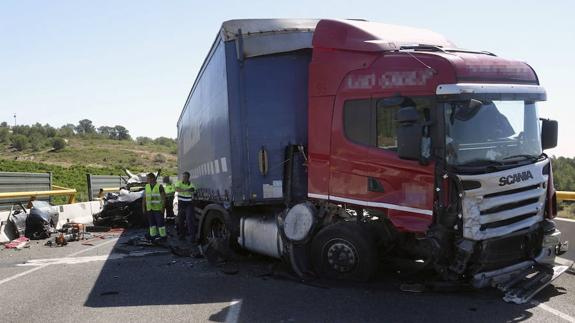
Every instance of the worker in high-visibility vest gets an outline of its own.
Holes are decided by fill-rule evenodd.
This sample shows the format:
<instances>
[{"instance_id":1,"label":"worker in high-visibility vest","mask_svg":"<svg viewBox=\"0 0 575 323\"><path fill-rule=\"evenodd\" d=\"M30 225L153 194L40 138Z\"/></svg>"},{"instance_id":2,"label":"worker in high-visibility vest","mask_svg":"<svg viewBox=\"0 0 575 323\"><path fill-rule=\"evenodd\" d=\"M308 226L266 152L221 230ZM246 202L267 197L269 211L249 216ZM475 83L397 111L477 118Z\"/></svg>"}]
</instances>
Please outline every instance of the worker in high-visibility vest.
<instances>
[{"instance_id":1,"label":"worker in high-visibility vest","mask_svg":"<svg viewBox=\"0 0 575 323\"><path fill-rule=\"evenodd\" d=\"M175 193L175 186L171 181L170 177L168 176L164 176L163 181L163 186L165 191L166 197L165 208L166 214L166 219L172 220L174 219L174 215L173 204Z\"/></svg>"},{"instance_id":2,"label":"worker in high-visibility vest","mask_svg":"<svg viewBox=\"0 0 575 323\"><path fill-rule=\"evenodd\" d=\"M182 180L176 182L175 189L178 194L178 217L177 221L178 233L180 240L184 240L186 235L189 236L192 243L196 243L197 218L196 220L193 199L193 193L195 189L194 185L190 181L190 176L189 172L184 172L182 175Z\"/></svg>"},{"instance_id":3,"label":"worker in high-visibility vest","mask_svg":"<svg viewBox=\"0 0 575 323\"><path fill-rule=\"evenodd\" d=\"M142 204L142 208L148 219L149 231L150 240L156 242L164 242L167 240L167 236L164 217L165 205L165 192L163 186L157 183L155 174L149 173L147 176L147 183L145 186L145 192Z\"/></svg>"}]
</instances>

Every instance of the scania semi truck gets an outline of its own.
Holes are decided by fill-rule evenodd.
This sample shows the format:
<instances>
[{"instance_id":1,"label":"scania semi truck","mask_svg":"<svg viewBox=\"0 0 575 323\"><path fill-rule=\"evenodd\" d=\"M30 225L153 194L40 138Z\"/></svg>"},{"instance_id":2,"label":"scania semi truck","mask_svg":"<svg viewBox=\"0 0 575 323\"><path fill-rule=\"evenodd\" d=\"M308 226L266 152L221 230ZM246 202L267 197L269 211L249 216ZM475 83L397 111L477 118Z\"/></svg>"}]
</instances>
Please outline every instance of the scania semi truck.
<instances>
[{"instance_id":1,"label":"scania semi truck","mask_svg":"<svg viewBox=\"0 0 575 323\"><path fill-rule=\"evenodd\" d=\"M222 252L241 249L283 260L303 279L318 277L330 279L371 280L384 259L401 258L422 263L441 283L466 284L478 288L493 286L504 291L507 302L524 303L568 268L555 263L555 256L567 249L553 221L557 212L551 165L543 150L557 146L557 121L539 118L537 103L547 98L534 70L524 62L502 58L490 52L462 49L439 34L427 30L358 20L270 19L229 20L223 23L191 89L178 122L178 172L189 172L197 189L195 200L201 244L216 246Z\"/></svg>"}]
</instances>

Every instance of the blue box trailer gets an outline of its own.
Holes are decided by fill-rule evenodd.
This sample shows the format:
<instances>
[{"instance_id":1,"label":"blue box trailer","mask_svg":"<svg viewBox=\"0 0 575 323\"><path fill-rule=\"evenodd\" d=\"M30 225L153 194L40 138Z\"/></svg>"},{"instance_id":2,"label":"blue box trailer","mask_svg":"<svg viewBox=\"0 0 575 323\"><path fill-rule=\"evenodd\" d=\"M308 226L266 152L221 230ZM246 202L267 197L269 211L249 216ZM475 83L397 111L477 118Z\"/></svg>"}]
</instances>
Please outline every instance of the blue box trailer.
<instances>
[{"instance_id":1,"label":"blue box trailer","mask_svg":"<svg viewBox=\"0 0 575 323\"><path fill-rule=\"evenodd\" d=\"M305 151L296 148L307 143L307 107L308 67L311 57L311 39L316 20L232 20L224 23L218 34L189 94L178 122L178 168L180 173L187 171L191 173L191 180L196 186L198 199L240 206L285 203L286 199L299 200L307 197L307 178L304 167ZM287 182L284 177L288 165L292 171ZM290 26L289 32L285 32L285 24ZM258 31L258 37L248 37ZM286 158L286 154L293 154L294 158Z\"/></svg>"}]
</instances>

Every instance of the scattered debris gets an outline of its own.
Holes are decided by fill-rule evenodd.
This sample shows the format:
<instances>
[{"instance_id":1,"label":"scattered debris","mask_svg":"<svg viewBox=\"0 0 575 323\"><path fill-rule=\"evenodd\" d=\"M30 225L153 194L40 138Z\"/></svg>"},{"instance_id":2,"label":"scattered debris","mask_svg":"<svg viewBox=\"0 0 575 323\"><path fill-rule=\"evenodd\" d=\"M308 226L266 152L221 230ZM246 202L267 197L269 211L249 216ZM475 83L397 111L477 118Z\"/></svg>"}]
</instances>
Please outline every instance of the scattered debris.
<instances>
[{"instance_id":1,"label":"scattered debris","mask_svg":"<svg viewBox=\"0 0 575 323\"><path fill-rule=\"evenodd\" d=\"M125 184L118 193L114 193L110 192L103 196L104 204L102 211L93 216L93 222L95 226L108 226L114 228L144 227L148 224L146 218L143 214L141 205L145 186L147 182L147 173L132 174L128 169L124 170L129 177ZM159 177L161 169L154 173Z\"/></svg>"},{"instance_id":2,"label":"scattered debris","mask_svg":"<svg viewBox=\"0 0 575 323\"><path fill-rule=\"evenodd\" d=\"M5 248L8 249L21 249L29 247L29 239L26 237L21 237L16 239L15 239L5 245Z\"/></svg>"},{"instance_id":3,"label":"scattered debris","mask_svg":"<svg viewBox=\"0 0 575 323\"><path fill-rule=\"evenodd\" d=\"M171 252L175 255L179 257L188 257L199 258L203 258L203 256L201 252L197 246L193 245L169 245Z\"/></svg>"},{"instance_id":4,"label":"scattered debris","mask_svg":"<svg viewBox=\"0 0 575 323\"><path fill-rule=\"evenodd\" d=\"M140 183L130 183L127 188L122 188L119 193L107 193L104 198L104 205L102 211L93 216L94 220L93 221L95 227L108 227L117 228L138 227L142 227L146 226L146 219L142 212L141 203L143 197L145 181Z\"/></svg>"},{"instance_id":5,"label":"scattered debris","mask_svg":"<svg viewBox=\"0 0 575 323\"><path fill-rule=\"evenodd\" d=\"M220 271L225 274L230 275L234 275L238 273L239 271L239 267L237 263L225 263L220 266Z\"/></svg>"},{"instance_id":6,"label":"scattered debris","mask_svg":"<svg viewBox=\"0 0 575 323\"><path fill-rule=\"evenodd\" d=\"M179 257L190 257L191 255L191 250L190 248L186 248L179 246L170 246L170 249L173 254Z\"/></svg>"},{"instance_id":7,"label":"scattered debris","mask_svg":"<svg viewBox=\"0 0 575 323\"><path fill-rule=\"evenodd\" d=\"M55 231L55 227L58 222L58 210L51 206L48 202L40 201L33 201L31 210L26 218L25 225L25 236L33 240L38 240L48 238Z\"/></svg>"},{"instance_id":8,"label":"scattered debris","mask_svg":"<svg viewBox=\"0 0 575 323\"><path fill-rule=\"evenodd\" d=\"M414 283L414 284L405 283L400 285L400 290L406 292L417 293L421 293L425 291L426 289L425 285L423 284Z\"/></svg>"},{"instance_id":9,"label":"scattered debris","mask_svg":"<svg viewBox=\"0 0 575 323\"><path fill-rule=\"evenodd\" d=\"M154 244L144 236L137 236L128 240L127 245L136 246L154 246Z\"/></svg>"},{"instance_id":10,"label":"scattered debris","mask_svg":"<svg viewBox=\"0 0 575 323\"><path fill-rule=\"evenodd\" d=\"M148 250L144 251L133 251L128 253L128 257L141 257L148 256L165 255L169 253L169 251L167 250Z\"/></svg>"},{"instance_id":11,"label":"scattered debris","mask_svg":"<svg viewBox=\"0 0 575 323\"><path fill-rule=\"evenodd\" d=\"M67 239L70 238L71 240L71 237L65 237L63 233L59 233L61 234L55 238L55 244L59 246L64 246L68 244L68 243Z\"/></svg>"},{"instance_id":12,"label":"scattered debris","mask_svg":"<svg viewBox=\"0 0 575 323\"><path fill-rule=\"evenodd\" d=\"M107 232L111 231L112 228L108 226L86 226L85 231L88 232Z\"/></svg>"},{"instance_id":13,"label":"scattered debris","mask_svg":"<svg viewBox=\"0 0 575 323\"><path fill-rule=\"evenodd\" d=\"M11 209L6 223L9 235L9 237L19 237L24 236L25 232L26 224L26 219L28 215L27 211L21 203L11 205Z\"/></svg>"},{"instance_id":14,"label":"scattered debris","mask_svg":"<svg viewBox=\"0 0 575 323\"><path fill-rule=\"evenodd\" d=\"M224 263L227 258L221 251L221 248L218 248L219 242L219 240L215 239L209 241L207 245L202 246L202 253L206 258L210 264L215 265L219 265L223 263Z\"/></svg>"},{"instance_id":15,"label":"scattered debris","mask_svg":"<svg viewBox=\"0 0 575 323\"><path fill-rule=\"evenodd\" d=\"M84 240L89 240L93 238L93 233L85 232L86 226L83 224L69 222L64 224L59 231L58 229L59 235L45 243L45 246L53 247L54 245L61 246L67 246L68 242ZM81 243L84 245L94 245L87 243Z\"/></svg>"}]
</instances>

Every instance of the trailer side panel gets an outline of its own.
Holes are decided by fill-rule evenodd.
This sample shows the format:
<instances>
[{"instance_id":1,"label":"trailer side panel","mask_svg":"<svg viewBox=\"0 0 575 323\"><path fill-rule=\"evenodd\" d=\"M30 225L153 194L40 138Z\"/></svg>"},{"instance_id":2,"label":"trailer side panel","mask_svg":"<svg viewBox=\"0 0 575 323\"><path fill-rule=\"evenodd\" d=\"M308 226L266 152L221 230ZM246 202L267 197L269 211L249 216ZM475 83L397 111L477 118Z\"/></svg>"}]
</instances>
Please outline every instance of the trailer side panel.
<instances>
[{"instance_id":1,"label":"trailer side panel","mask_svg":"<svg viewBox=\"0 0 575 323\"><path fill-rule=\"evenodd\" d=\"M250 58L240 61L235 56L235 46L228 46L228 77L230 96L230 113L232 141L233 197L236 205L264 204L282 203L284 196L284 166L286 162L286 147L291 144L307 145L307 103L308 69L311 53L310 49ZM295 163L292 184L293 199L301 199L307 195L307 175L304 170L303 153L297 152L294 158Z\"/></svg>"},{"instance_id":2,"label":"trailer side panel","mask_svg":"<svg viewBox=\"0 0 575 323\"><path fill-rule=\"evenodd\" d=\"M230 137L229 132L228 105L228 91L226 69L225 43L218 38L189 97L178 125L178 154L179 172L190 171L192 181L198 189L198 197L217 201L229 201L231 197Z\"/></svg>"}]
</instances>

